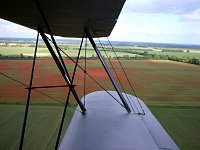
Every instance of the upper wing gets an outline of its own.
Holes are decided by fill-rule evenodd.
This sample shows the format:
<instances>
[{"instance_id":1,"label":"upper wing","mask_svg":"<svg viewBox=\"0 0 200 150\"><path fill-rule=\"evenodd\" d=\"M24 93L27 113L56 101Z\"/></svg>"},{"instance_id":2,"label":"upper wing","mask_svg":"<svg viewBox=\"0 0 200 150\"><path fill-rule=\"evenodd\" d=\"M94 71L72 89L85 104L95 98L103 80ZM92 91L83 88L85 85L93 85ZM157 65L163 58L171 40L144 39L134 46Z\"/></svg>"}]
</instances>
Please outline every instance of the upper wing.
<instances>
[{"instance_id":1,"label":"upper wing","mask_svg":"<svg viewBox=\"0 0 200 150\"><path fill-rule=\"evenodd\" d=\"M49 24L52 31L54 35L68 37L82 37L83 32L84 28L89 28L89 29L93 28L97 33L98 37L102 37L109 36L111 32L114 27L118 17L125 2L125 0L39 0L41 6L44 12ZM20 0L14 1L6 0L2 0L0 6L0 18L2 18L15 23L34 29L37 29L37 27L42 27L45 32L48 33L43 20L36 5L34 0ZM91 36L96 37L96 34Z\"/></svg>"}]
</instances>

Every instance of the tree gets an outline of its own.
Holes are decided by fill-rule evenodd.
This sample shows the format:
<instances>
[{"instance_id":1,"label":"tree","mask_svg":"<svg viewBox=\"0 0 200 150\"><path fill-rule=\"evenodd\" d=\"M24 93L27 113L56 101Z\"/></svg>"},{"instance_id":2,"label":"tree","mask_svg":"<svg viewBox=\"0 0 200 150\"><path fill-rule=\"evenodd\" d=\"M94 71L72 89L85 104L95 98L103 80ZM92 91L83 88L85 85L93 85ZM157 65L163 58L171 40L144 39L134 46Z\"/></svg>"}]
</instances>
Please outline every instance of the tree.
<instances>
[{"instance_id":1,"label":"tree","mask_svg":"<svg viewBox=\"0 0 200 150\"><path fill-rule=\"evenodd\" d=\"M144 51L143 55L144 53L144 56L148 55L148 51Z\"/></svg>"},{"instance_id":2,"label":"tree","mask_svg":"<svg viewBox=\"0 0 200 150\"><path fill-rule=\"evenodd\" d=\"M24 55L22 54L19 55L21 56L19 57L24 58Z\"/></svg>"}]
</instances>

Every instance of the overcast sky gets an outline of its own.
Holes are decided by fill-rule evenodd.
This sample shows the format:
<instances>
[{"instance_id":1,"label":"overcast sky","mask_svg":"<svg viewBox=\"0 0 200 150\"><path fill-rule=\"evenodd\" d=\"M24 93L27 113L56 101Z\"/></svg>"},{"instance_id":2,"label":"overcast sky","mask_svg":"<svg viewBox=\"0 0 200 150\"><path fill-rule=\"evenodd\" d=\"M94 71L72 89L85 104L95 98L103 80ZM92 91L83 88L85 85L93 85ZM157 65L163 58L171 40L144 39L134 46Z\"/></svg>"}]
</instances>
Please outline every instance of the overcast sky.
<instances>
[{"instance_id":1,"label":"overcast sky","mask_svg":"<svg viewBox=\"0 0 200 150\"><path fill-rule=\"evenodd\" d=\"M117 23L110 37L110 40L125 41L150 42L174 43L191 44L200 44L200 0L138 0L127 0L120 15ZM11 23L4 20L0 19L0 37L36 37L36 32L32 30Z\"/></svg>"}]
</instances>

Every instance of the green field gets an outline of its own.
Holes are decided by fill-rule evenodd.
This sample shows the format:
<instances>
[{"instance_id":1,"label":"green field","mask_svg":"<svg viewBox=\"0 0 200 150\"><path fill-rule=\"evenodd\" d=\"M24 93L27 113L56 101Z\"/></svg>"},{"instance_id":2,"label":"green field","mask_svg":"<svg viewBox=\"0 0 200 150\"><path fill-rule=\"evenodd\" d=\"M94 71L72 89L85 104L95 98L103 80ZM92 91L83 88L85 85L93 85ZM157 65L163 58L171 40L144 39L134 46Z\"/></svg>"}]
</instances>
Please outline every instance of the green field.
<instances>
[{"instance_id":1,"label":"green field","mask_svg":"<svg viewBox=\"0 0 200 150\"><path fill-rule=\"evenodd\" d=\"M31 150L35 150L54 149L54 147L58 132L59 123L61 119L62 109L63 111L63 106L49 106L35 105L31 105L30 108L29 112L29 116L27 122L26 132L24 142L24 149ZM7 150L9 150L18 149L22 124L24 112L25 105L8 105L0 104L0 149ZM74 114L74 108L73 110L72 108L68 109L62 134L62 138L66 130L71 119L73 112Z\"/></svg>"},{"instance_id":2,"label":"green field","mask_svg":"<svg viewBox=\"0 0 200 150\"><path fill-rule=\"evenodd\" d=\"M145 48L146 49L130 47L123 46L119 46L115 48L118 50L116 53L118 57L124 57L124 55L128 55L130 57L134 57L137 55L141 57L142 57L142 55L134 54L135 51L136 52L143 53L144 51L148 51L148 54L152 54L164 56L175 57L185 59L189 58L190 59L194 58L199 59L200 59L200 54L199 52L200 50L190 50L190 52L189 53L185 52L165 52L154 50L153 51L154 48L153 47ZM0 54L3 56L16 56L20 57L21 53L22 54L25 56L33 56L34 51L34 47L23 46L21 47L12 46L8 47L0 47ZM74 44L76 45L71 45L67 47L65 46L61 46L66 53L70 56L72 57L76 57L78 53L79 48L78 44ZM50 56L50 54L47 48L39 47L38 50L38 56L43 57ZM97 56L94 50L92 48L90 44L87 48L87 57ZM110 56L111 58L116 57L114 53L111 51L110 47L106 46L105 49L109 58ZM82 47L81 55L80 56L84 57L85 55L85 47ZM102 56L103 54L106 58L106 55L104 51L102 51ZM177 49L186 51L188 49ZM129 53L129 52L133 52L133 53ZM102 50L101 46L100 49Z\"/></svg>"},{"instance_id":3,"label":"green field","mask_svg":"<svg viewBox=\"0 0 200 150\"><path fill-rule=\"evenodd\" d=\"M20 57L22 53L25 56L33 56L34 51L34 47L0 47L0 54L3 56L16 56ZM69 47L71 48L63 49L70 57L77 57L78 52L79 48L80 47ZM47 48L38 48L38 51L37 56L43 57L48 56L49 58L50 54ZM136 55L137 54L124 53L123 51L121 52L116 52L118 57L123 57L125 55L129 55L129 57L135 57ZM87 57L89 57L96 56L96 55L95 51L91 48L89 49L87 49L87 54L86 52ZM106 51L108 57L115 57L115 55L114 53L110 51ZM81 52L80 56L84 57L85 55L84 47ZM102 56L103 54L106 58L106 54L102 51ZM65 56L64 54L61 55Z\"/></svg>"},{"instance_id":4,"label":"green field","mask_svg":"<svg viewBox=\"0 0 200 150\"><path fill-rule=\"evenodd\" d=\"M154 51L150 51L147 53L151 54L162 55L167 55L171 57L172 56L180 58L195 58L200 59L200 53L194 53L180 52L168 52Z\"/></svg>"},{"instance_id":5,"label":"green field","mask_svg":"<svg viewBox=\"0 0 200 150\"><path fill-rule=\"evenodd\" d=\"M143 100L149 107L159 121L182 150L200 150L200 75L200 66L176 62L169 61L131 60L124 60L122 63L136 92L137 96ZM53 149L57 132L57 128L61 117L63 106L39 94L33 93L25 138L25 149ZM10 80L3 76L0 76L0 127L1 140L0 141L0 149L16 149L18 145L24 110L25 105L16 105L17 102L23 103L26 96L26 91L24 87ZM34 81L34 85L64 84L52 60L36 60L36 73ZM0 63L1 67L1 71L21 81L28 83L29 75L31 60L1 60ZM108 81L105 77L105 73L100 69L101 65L97 60L89 60L87 65L91 69L87 71L101 82L106 89L111 90L113 89ZM83 86L83 77L79 69L78 72L75 83L77 84L76 89L81 97L83 94L82 90ZM66 90L57 90L55 94L50 91L42 91L64 102L66 95ZM124 84L126 89L127 93L133 94L128 86L127 82L122 76L122 72L119 67L118 68L115 60L113 62ZM100 90L93 82L89 80L87 86L87 94L95 90ZM74 111L73 109L69 109L65 128L65 130ZM70 74L74 67L67 60ZM84 66L83 60L79 65ZM72 98L70 103L75 103ZM47 76L49 80L45 80ZM15 90L11 87L16 87Z\"/></svg>"},{"instance_id":6,"label":"green field","mask_svg":"<svg viewBox=\"0 0 200 150\"><path fill-rule=\"evenodd\" d=\"M199 144L200 138L200 107L192 106L167 106L169 107L163 106L149 106L150 109L155 116L159 121L161 124L179 147L182 150L199 150L200 148L200 142Z\"/></svg>"},{"instance_id":7,"label":"green field","mask_svg":"<svg viewBox=\"0 0 200 150\"><path fill-rule=\"evenodd\" d=\"M174 140L181 150L199 150L200 148L199 139L200 141L200 131L199 127L200 121L200 108L193 106L182 107L176 106L149 106L149 107L156 117ZM63 106L49 106L31 105L30 110L29 117L27 125L25 138L24 145L24 149L30 150L34 150L36 149L40 150L47 149L54 149L55 142L62 111ZM6 105L0 104L0 136L1 134L0 147L1 149L8 150L17 149L19 144L20 134L24 109L24 105ZM63 135L70 121L72 115L74 111L73 109L69 109L67 113L65 124L62 134Z\"/></svg>"}]
</instances>

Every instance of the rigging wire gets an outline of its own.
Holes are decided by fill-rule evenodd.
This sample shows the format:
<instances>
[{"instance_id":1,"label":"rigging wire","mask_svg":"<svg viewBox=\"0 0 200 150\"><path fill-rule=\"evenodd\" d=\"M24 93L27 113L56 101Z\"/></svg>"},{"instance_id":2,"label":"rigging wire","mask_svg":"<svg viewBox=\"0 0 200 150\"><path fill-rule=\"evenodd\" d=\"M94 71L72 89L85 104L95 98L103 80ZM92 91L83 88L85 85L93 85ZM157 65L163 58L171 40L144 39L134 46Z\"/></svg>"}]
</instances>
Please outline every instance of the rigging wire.
<instances>
[{"instance_id":1,"label":"rigging wire","mask_svg":"<svg viewBox=\"0 0 200 150\"><path fill-rule=\"evenodd\" d=\"M121 104L123 103L121 103L111 94L99 83L86 71L87 72L85 72L90 79L91 79L101 88L108 94L113 98L114 98L116 102L117 102L123 107L125 107ZM60 51L64 53L62 54L65 54L69 59L75 63L75 61L67 54L62 50ZM81 69L84 73L84 69L79 65L76 65Z\"/></svg>"},{"instance_id":2,"label":"rigging wire","mask_svg":"<svg viewBox=\"0 0 200 150\"><path fill-rule=\"evenodd\" d=\"M84 73L84 107L85 105L85 101L86 87L86 73L87 69L86 71L87 65L87 51L86 53L87 47L87 38L86 36L85 43L85 60Z\"/></svg>"},{"instance_id":3,"label":"rigging wire","mask_svg":"<svg viewBox=\"0 0 200 150\"><path fill-rule=\"evenodd\" d=\"M66 103L60 101L53 97L49 96L49 95L42 92L36 89L31 89L51 99L63 105ZM27 85L20 81L15 79L14 78L9 76L4 73L0 72L0 74L18 83L22 85L23 85L28 88L28 85ZM75 106L72 106L68 109L72 109L81 113L83 113L81 111L75 108L73 107Z\"/></svg>"},{"instance_id":4,"label":"rigging wire","mask_svg":"<svg viewBox=\"0 0 200 150\"><path fill-rule=\"evenodd\" d=\"M31 72L30 76L29 87L27 95L25 108L24 112L23 121L21 132L20 138L19 149L21 150L23 146L24 140L24 136L25 134L27 121L29 110L31 94L32 89L31 88L33 84L34 72L35 70L36 56L38 48L39 33L38 31L37 36L36 43L34 53L33 59Z\"/></svg>"},{"instance_id":5,"label":"rigging wire","mask_svg":"<svg viewBox=\"0 0 200 150\"><path fill-rule=\"evenodd\" d=\"M113 46L112 45L105 32L104 30L105 37L106 36L109 43L119 63L123 71L130 86L134 94L135 95L137 100L139 104L141 109L142 109L143 114L145 114L144 109L142 107L141 103L140 103L135 91L132 86L128 77L119 59L118 58ZM104 48L101 42L100 41L100 40L97 34L93 28L92 24L91 24L90 20L88 20L91 28L93 32L93 34L95 34L98 39L98 40L106 55L109 61L109 62L111 65L121 85L121 82L118 77L114 68L108 57L107 53L106 53ZM124 90L122 84L121 86L122 88L125 93L126 96L128 100L130 105L133 110L134 111L133 107L125 91Z\"/></svg>"},{"instance_id":6,"label":"rigging wire","mask_svg":"<svg viewBox=\"0 0 200 150\"><path fill-rule=\"evenodd\" d=\"M63 105L66 103L60 101L53 97L49 96L49 95L42 92L38 90L34 89L31 89L51 99ZM28 88L28 85L25 84L18 80L14 79L14 78L9 76L4 73L0 72L0 74L18 83L22 85L23 85ZM83 113L81 111L76 108L74 107L76 106L72 106L68 108L71 109L72 109L81 113ZM109 91L108 94L110 95ZM122 103L121 105L123 106ZM102 86L101 88L103 88Z\"/></svg>"},{"instance_id":7,"label":"rigging wire","mask_svg":"<svg viewBox=\"0 0 200 150\"><path fill-rule=\"evenodd\" d=\"M14 79L14 78L9 76L4 73L0 72L0 74L18 83L27 87L28 89L28 85L25 84L18 80ZM49 95L42 92L36 89L31 89L33 90L45 96L46 96L59 103L64 104L64 103L50 96Z\"/></svg>"},{"instance_id":8,"label":"rigging wire","mask_svg":"<svg viewBox=\"0 0 200 150\"><path fill-rule=\"evenodd\" d=\"M82 113L81 111L77 109L72 106L73 107L68 109L74 109L74 110L79 112ZM48 40L54 44L52 40L46 35L45 36ZM57 47L60 51L60 47L57 46ZM74 69L76 69L77 66L76 65ZM75 60L74 63L76 64ZM64 103L63 103L64 105L66 104ZM78 63L77 64L79 67ZM77 60L76 59L76 61L77 61Z\"/></svg>"},{"instance_id":9,"label":"rigging wire","mask_svg":"<svg viewBox=\"0 0 200 150\"><path fill-rule=\"evenodd\" d=\"M136 97L137 100L139 104L141 109L142 109L143 114L145 114L144 110L139 100L133 87L125 71L125 69L124 69L122 64L121 63L121 62L118 57L114 49L114 48L106 34L105 30L104 32L105 36L106 36L107 40L108 41L110 46L111 46L111 48L113 51L120 65L122 70L123 70L125 76L129 84L129 86L130 86L132 91Z\"/></svg>"},{"instance_id":10,"label":"rigging wire","mask_svg":"<svg viewBox=\"0 0 200 150\"><path fill-rule=\"evenodd\" d=\"M120 85L122 88L122 89L125 94L128 101L133 111L134 113L135 111L130 101L129 97L128 97L124 87L118 75L117 74L117 73L109 57L108 56L107 51L106 53L105 48L101 42L96 32L94 31L92 25L91 27L93 32L98 39L99 42L104 52L105 53L108 60L116 76L118 81L119 81Z\"/></svg>"},{"instance_id":11,"label":"rigging wire","mask_svg":"<svg viewBox=\"0 0 200 150\"><path fill-rule=\"evenodd\" d=\"M53 97L40 91L36 89L31 89L51 99L54 101L55 101L63 105L66 104L64 102L60 101ZM29 86L18 80L12 77L7 75L4 73L0 72L0 74L18 83L26 87L27 88L29 88ZM72 106L73 107L68 108L70 109L74 109L74 110L79 112L82 113L81 111L77 109Z\"/></svg>"},{"instance_id":12,"label":"rigging wire","mask_svg":"<svg viewBox=\"0 0 200 150\"><path fill-rule=\"evenodd\" d=\"M86 71L86 73L85 71L78 63L77 65L80 69L87 74L90 79L91 79L100 87L108 94L118 103L123 107L125 107L121 104L123 103L121 103L111 94L99 83ZM58 46L58 49L65 55L74 63L76 63L71 57ZM48 40L52 42L52 40L51 39L47 37Z\"/></svg>"},{"instance_id":13,"label":"rigging wire","mask_svg":"<svg viewBox=\"0 0 200 150\"><path fill-rule=\"evenodd\" d=\"M85 70L87 69L83 69L79 64L77 65L84 73L85 74L91 79L101 88L105 91L123 107L125 107L111 94L99 83ZM114 52L117 59L118 60L121 67L126 77L131 88L134 93L141 108L144 114L144 111L135 92L125 71L118 57L117 56L115 51L111 43L107 37L107 39L111 47ZM38 90L34 89L32 89L39 93L50 98L51 99L61 104L66 104L50 96L49 95L42 92ZM0 74L18 83L27 87L29 86L9 76L4 73L0 72ZM58 47L62 53L66 55L74 64L76 62L67 54L59 47ZM71 108L74 109L76 111L82 112L77 109L73 107ZM48 38L50 41L52 40ZM84 94L85 96L85 93Z\"/></svg>"},{"instance_id":14,"label":"rigging wire","mask_svg":"<svg viewBox=\"0 0 200 150\"><path fill-rule=\"evenodd\" d=\"M31 89L51 99L54 101L58 102L58 103L62 104L62 107L65 103L60 101L53 97L38 90L34 89ZM27 89L28 87L29 86L20 81L13 78L14 77L9 76L4 73L0 72L0 74L18 83L26 87ZM81 111L77 109L73 106L70 106L69 109L74 109L74 110L79 112L82 113Z\"/></svg>"},{"instance_id":15,"label":"rigging wire","mask_svg":"<svg viewBox=\"0 0 200 150\"><path fill-rule=\"evenodd\" d=\"M68 106L71 90L71 89L70 87L68 94L67 93L67 98L63 112L62 118L61 121L59 130L56 142L55 149L57 149L59 144L61 134L65 118L66 112ZM73 71L72 80L70 82L72 83L70 83L73 87L73 84L75 77L77 66L79 59L81 51L84 38L85 34L85 33L84 31L80 46L78 53L78 57L77 55L75 66ZM57 50L60 55L61 59L63 63L63 67L64 65L66 68L64 61L58 48L58 47L57 45ZM83 106L81 106L85 109L80 108L82 109L82 114L86 114L83 112L86 111L85 107ZM81 107L80 103L79 106L80 107ZM66 70L67 72L67 67Z\"/></svg>"},{"instance_id":16,"label":"rigging wire","mask_svg":"<svg viewBox=\"0 0 200 150\"><path fill-rule=\"evenodd\" d=\"M90 26L92 30L94 35L97 37L100 44L103 50L107 57L107 59L108 59L111 66L120 84L124 93L125 93L127 99L134 113L135 111L129 99L129 97L128 97L126 92L120 79L118 76L116 71L109 58L106 51L105 50L105 49L98 36L96 32L93 28L92 24L91 23L89 19ZM105 34L105 31L104 32Z\"/></svg>"}]
</instances>

